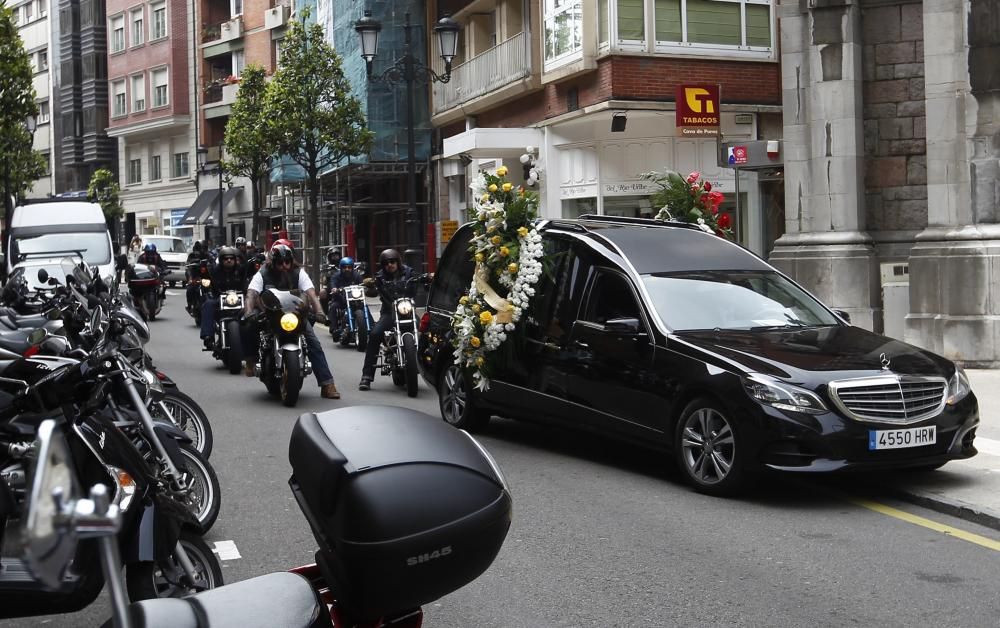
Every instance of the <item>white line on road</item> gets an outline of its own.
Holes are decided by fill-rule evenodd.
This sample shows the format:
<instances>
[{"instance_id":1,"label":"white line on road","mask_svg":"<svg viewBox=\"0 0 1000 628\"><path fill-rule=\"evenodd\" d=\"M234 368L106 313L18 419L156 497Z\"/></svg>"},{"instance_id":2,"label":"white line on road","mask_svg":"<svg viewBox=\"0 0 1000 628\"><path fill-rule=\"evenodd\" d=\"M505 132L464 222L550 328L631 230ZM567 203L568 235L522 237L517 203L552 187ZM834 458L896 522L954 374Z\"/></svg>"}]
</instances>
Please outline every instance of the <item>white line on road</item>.
<instances>
[{"instance_id":1,"label":"white line on road","mask_svg":"<svg viewBox=\"0 0 1000 628\"><path fill-rule=\"evenodd\" d=\"M224 541L216 541L214 544L213 552L217 554L220 560L234 560L242 558L240 553L234 541L230 540L226 540Z\"/></svg>"}]
</instances>

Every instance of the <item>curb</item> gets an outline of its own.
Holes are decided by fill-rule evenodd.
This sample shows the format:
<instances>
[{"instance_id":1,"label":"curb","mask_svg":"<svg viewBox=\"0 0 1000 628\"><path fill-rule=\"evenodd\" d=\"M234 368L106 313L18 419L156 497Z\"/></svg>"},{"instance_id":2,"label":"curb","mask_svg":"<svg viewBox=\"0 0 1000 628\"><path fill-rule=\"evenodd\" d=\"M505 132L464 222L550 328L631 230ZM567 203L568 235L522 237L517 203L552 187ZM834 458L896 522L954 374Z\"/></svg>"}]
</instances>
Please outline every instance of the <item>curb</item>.
<instances>
[{"instance_id":1,"label":"curb","mask_svg":"<svg viewBox=\"0 0 1000 628\"><path fill-rule=\"evenodd\" d=\"M1000 514L989 509L937 494L908 490L886 485L879 485L887 492L900 500L915 504L945 514L1000 531Z\"/></svg>"}]
</instances>

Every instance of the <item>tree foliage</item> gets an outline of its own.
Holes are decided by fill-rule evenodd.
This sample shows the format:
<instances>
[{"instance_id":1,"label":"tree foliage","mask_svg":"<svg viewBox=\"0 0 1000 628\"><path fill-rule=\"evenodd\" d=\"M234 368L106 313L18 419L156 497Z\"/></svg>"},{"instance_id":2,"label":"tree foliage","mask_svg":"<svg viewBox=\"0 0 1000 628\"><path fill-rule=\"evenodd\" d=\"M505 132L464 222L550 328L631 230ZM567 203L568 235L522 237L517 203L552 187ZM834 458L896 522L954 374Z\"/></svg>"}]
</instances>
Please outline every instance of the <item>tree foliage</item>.
<instances>
[{"instance_id":1,"label":"tree foliage","mask_svg":"<svg viewBox=\"0 0 1000 628\"><path fill-rule=\"evenodd\" d=\"M281 47L281 64L266 92L265 116L274 127L277 153L286 155L305 170L309 188L309 230L312 236L313 275L319 277L318 182L320 173L351 156L368 153L374 135L368 130L360 101L351 95L350 85L343 72L341 58L325 39L322 25L308 22L309 12L307 8L300 19L290 23Z\"/></svg>"},{"instance_id":2,"label":"tree foliage","mask_svg":"<svg viewBox=\"0 0 1000 628\"><path fill-rule=\"evenodd\" d=\"M245 177L250 180L252 189L253 228L252 239L257 240L259 233L260 189L261 182L268 176L275 153L276 140L273 125L266 114L265 103L268 84L264 68L254 63L245 67L241 74L239 90L225 128L225 142L227 158L222 163L223 170L232 175Z\"/></svg>"},{"instance_id":3,"label":"tree foliage","mask_svg":"<svg viewBox=\"0 0 1000 628\"><path fill-rule=\"evenodd\" d=\"M103 211L106 219L120 219L124 214L124 208L120 199L120 187L117 176L110 170L106 168L100 168L93 173L88 186L88 199L99 204Z\"/></svg>"},{"instance_id":4,"label":"tree foliage","mask_svg":"<svg viewBox=\"0 0 1000 628\"><path fill-rule=\"evenodd\" d=\"M14 11L0 0L0 185L5 195L13 195L19 197L31 188L34 182L45 174L46 164L44 157L32 148L33 137L26 127L25 122L29 116L37 116L38 112L32 80L33 73L29 57L25 50L14 20Z\"/></svg>"}]
</instances>

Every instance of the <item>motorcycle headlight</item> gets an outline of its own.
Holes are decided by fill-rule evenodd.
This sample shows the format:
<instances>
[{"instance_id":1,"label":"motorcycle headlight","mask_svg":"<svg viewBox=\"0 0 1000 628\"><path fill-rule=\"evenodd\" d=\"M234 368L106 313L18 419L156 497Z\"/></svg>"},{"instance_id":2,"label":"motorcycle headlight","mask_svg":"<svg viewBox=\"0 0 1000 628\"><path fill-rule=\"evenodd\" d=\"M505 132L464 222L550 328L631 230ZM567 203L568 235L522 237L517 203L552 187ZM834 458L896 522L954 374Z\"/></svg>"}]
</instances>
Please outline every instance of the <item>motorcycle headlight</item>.
<instances>
[{"instance_id":1,"label":"motorcycle headlight","mask_svg":"<svg viewBox=\"0 0 1000 628\"><path fill-rule=\"evenodd\" d=\"M408 316L412 313L413 309L412 301L406 300L402 300L397 303L396 308L398 315L403 316Z\"/></svg>"},{"instance_id":2,"label":"motorcycle headlight","mask_svg":"<svg viewBox=\"0 0 1000 628\"><path fill-rule=\"evenodd\" d=\"M949 382L948 391L948 397L946 403L949 405L955 405L967 396L971 391L971 386L967 376L963 368L956 365L956 370Z\"/></svg>"},{"instance_id":3,"label":"motorcycle headlight","mask_svg":"<svg viewBox=\"0 0 1000 628\"><path fill-rule=\"evenodd\" d=\"M137 487L133 478L125 471L113 466L107 466L108 471L114 479L117 485L117 490L114 498L121 512L125 512L128 508L136 492Z\"/></svg>"},{"instance_id":4,"label":"motorcycle headlight","mask_svg":"<svg viewBox=\"0 0 1000 628\"><path fill-rule=\"evenodd\" d=\"M280 320L280 325L283 330L287 332L291 332L297 328L299 324L299 319L297 315L293 313L284 313Z\"/></svg>"},{"instance_id":5,"label":"motorcycle headlight","mask_svg":"<svg viewBox=\"0 0 1000 628\"><path fill-rule=\"evenodd\" d=\"M210 279L205 278L201 280L201 285L206 288L210 287L211 283Z\"/></svg>"},{"instance_id":6,"label":"motorcycle headlight","mask_svg":"<svg viewBox=\"0 0 1000 628\"><path fill-rule=\"evenodd\" d=\"M163 391L163 387L161 382L154 372L151 370L147 369L143 371L146 382L149 388L156 391L161 392Z\"/></svg>"},{"instance_id":7,"label":"motorcycle headlight","mask_svg":"<svg viewBox=\"0 0 1000 628\"><path fill-rule=\"evenodd\" d=\"M239 295L235 292L231 291L226 294L225 301L226 305L231 307L237 305L239 301Z\"/></svg>"},{"instance_id":8,"label":"motorcycle headlight","mask_svg":"<svg viewBox=\"0 0 1000 628\"><path fill-rule=\"evenodd\" d=\"M828 411L825 405L819 397L811 391L759 374L751 374L743 379L744 387L749 396L759 402L781 410L811 414L820 414Z\"/></svg>"}]
</instances>

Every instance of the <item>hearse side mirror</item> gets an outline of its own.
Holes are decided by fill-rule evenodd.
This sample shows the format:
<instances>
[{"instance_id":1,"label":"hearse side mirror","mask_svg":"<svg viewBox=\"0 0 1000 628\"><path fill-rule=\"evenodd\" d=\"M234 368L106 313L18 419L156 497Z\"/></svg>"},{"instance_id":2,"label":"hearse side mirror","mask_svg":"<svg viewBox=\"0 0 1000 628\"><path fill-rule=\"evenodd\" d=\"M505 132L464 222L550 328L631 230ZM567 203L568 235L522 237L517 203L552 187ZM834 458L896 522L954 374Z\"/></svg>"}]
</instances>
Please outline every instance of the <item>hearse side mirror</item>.
<instances>
[{"instance_id":1,"label":"hearse side mirror","mask_svg":"<svg viewBox=\"0 0 1000 628\"><path fill-rule=\"evenodd\" d=\"M48 283L49 278L49 274L45 268L40 268L37 273L37 277L40 284L44 284Z\"/></svg>"},{"instance_id":2,"label":"hearse side mirror","mask_svg":"<svg viewBox=\"0 0 1000 628\"><path fill-rule=\"evenodd\" d=\"M842 319L849 324L851 323L850 315L844 310L838 309L834 309L833 312Z\"/></svg>"},{"instance_id":3,"label":"hearse side mirror","mask_svg":"<svg viewBox=\"0 0 1000 628\"><path fill-rule=\"evenodd\" d=\"M640 334L642 329L638 318L617 318L607 320L604 325L604 329L609 332L625 335L636 335Z\"/></svg>"}]
</instances>

